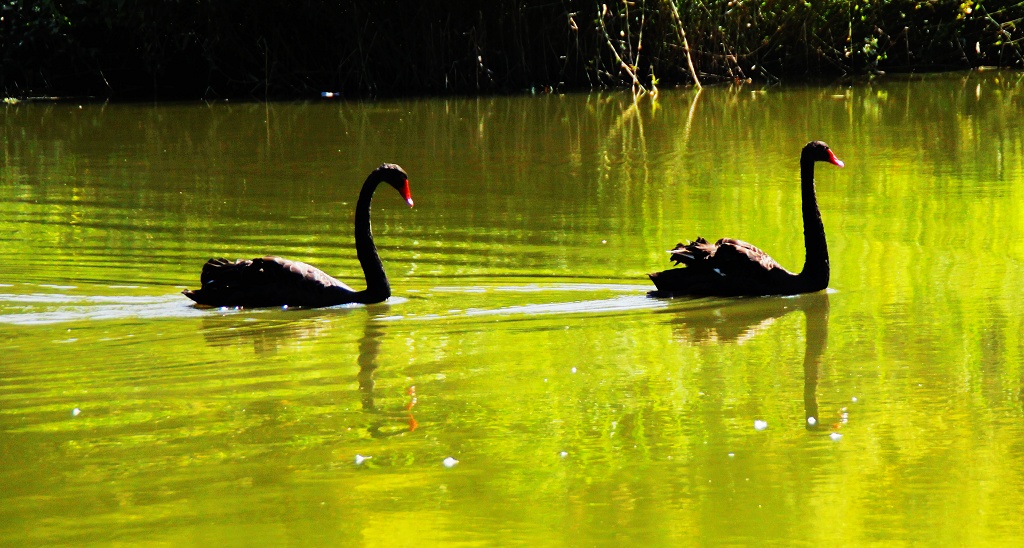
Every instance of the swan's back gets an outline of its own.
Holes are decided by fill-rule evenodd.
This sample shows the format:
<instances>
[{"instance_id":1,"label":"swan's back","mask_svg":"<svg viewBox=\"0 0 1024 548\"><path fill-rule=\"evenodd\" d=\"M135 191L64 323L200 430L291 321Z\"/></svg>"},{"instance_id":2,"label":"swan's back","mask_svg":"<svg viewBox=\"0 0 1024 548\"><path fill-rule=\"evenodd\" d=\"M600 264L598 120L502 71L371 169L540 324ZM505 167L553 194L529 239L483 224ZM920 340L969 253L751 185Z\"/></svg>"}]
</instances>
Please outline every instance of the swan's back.
<instances>
[{"instance_id":1,"label":"swan's back","mask_svg":"<svg viewBox=\"0 0 1024 548\"><path fill-rule=\"evenodd\" d=\"M765 252L746 242L725 237L712 244L699 237L690 244L679 244L670 251L672 261L684 267L650 274L650 278L658 289L656 296L669 294L703 296L727 296L780 294L786 292L784 288L795 281L796 275L785 269Z\"/></svg>"},{"instance_id":2,"label":"swan's back","mask_svg":"<svg viewBox=\"0 0 1024 548\"><path fill-rule=\"evenodd\" d=\"M210 259L203 267L200 278L202 287L196 291L187 290L182 293L197 303L211 306L237 306L249 308L273 306L326 306L351 302L351 298L345 297L356 293L347 285L306 263L270 256L249 260L229 261L223 258Z\"/></svg>"}]
</instances>

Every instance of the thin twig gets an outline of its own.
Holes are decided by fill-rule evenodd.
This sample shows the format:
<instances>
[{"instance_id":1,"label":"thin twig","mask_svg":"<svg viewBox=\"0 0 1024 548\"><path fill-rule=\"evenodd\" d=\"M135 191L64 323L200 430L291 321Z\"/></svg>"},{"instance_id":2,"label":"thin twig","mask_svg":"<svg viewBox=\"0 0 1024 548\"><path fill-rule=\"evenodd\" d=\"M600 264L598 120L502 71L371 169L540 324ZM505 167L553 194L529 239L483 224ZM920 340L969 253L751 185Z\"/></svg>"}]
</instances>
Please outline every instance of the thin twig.
<instances>
[{"instance_id":1,"label":"thin twig","mask_svg":"<svg viewBox=\"0 0 1024 548\"><path fill-rule=\"evenodd\" d=\"M676 5L673 0L665 0L666 2L671 8L676 25L682 39L688 67L693 79L695 87L699 89L702 87L692 61L691 52L683 25Z\"/></svg>"},{"instance_id":2,"label":"thin twig","mask_svg":"<svg viewBox=\"0 0 1024 548\"><path fill-rule=\"evenodd\" d=\"M605 38L607 44L621 67L631 78L634 86L644 89L640 83L634 71L621 57L615 47L608 33L604 20L604 16L607 11L607 5L602 5L602 9L598 18L602 32Z\"/></svg>"}]
</instances>

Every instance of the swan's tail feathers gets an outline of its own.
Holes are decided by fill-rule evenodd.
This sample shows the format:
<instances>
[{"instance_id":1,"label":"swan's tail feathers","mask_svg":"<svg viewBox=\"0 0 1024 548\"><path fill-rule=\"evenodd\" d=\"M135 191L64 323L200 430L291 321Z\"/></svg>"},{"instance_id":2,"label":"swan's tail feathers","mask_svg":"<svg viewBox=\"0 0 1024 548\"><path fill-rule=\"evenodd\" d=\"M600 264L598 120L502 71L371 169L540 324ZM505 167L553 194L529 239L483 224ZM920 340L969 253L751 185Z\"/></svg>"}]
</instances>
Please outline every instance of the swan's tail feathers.
<instances>
[{"instance_id":1,"label":"swan's tail feathers","mask_svg":"<svg viewBox=\"0 0 1024 548\"><path fill-rule=\"evenodd\" d=\"M663 297L681 294L700 294L699 288L706 282L705 276L691 268L683 267L647 274L658 290L649 294L654 297Z\"/></svg>"},{"instance_id":2,"label":"swan's tail feathers","mask_svg":"<svg viewBox=\"0 0 1024 548\"><path fill-rule=\"evenodd\" d=\"M212 258L203 265L200 277L201 287L196 290L186 290L182 292L185 296L199 304L214 306L221 305L226 296L230 296L237 285L246 275L246 268L254 262L247 260L230 261L223 258Z\"/></svg>"},{"instance_id":3,"label":"swan's tail feathers","mask_svg":"<svg viewBox=\"0 0 1024 548\"><path fill-rule=\"evenodd\" d=\"M649 274L651 280L658 289L648 294L653 297L668 297L676 295L699 295L708 294L716 280L722 274L714 275L709 260L714 256L718 246L710 243L702 237L687 244L679 243L673 249L668 251L671 260L681 267Z\"/></svg>"},{"instance_id":4,"label":"swan's tail feathers","mask_svg":"<svg viewBox=\"0 0 1024 548\"><path fill-rule=\"evenodd\" d=\"M183 296L184 295L195 302L198 302L198 296L196 296L194 291L187 289L186 289L182 291Z\"/></svg>"},{"instance_id":5,"label":"swan's tail feathers","mask_svg":"<svg viewBox=\"0 0 1024 548\"><path fill-rule=\"evenodd\" d=\"M673 249L667 252L671 255L669 259L678 264L690 265L708 258L714 255L716 246L708 243L703 237L699 237L689 244L678 243Z\"/></svg>"},{"instance_id":6,"label":"swan's tail feathers","mask_svg":"<svg viewBox=\"0 0 1024 548\"><path fill-rule=\"evenodd\" d=\"M230 261L224 258L212 258L204 264L201 273L200 280L202 285L206 285L222 279L226 276L237 275L240 267L246 266L252 261Z\"/></svg>"}]
</instances>

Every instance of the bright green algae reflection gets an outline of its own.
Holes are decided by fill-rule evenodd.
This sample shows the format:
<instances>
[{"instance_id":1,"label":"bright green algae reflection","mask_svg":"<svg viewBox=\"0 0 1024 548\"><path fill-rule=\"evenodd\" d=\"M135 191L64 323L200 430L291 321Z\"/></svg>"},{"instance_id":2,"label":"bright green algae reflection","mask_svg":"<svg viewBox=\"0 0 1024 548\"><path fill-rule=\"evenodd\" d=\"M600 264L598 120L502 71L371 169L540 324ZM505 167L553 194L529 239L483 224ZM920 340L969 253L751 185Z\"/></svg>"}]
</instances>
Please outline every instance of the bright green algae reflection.
<instances>
[{"instance_id":1,"label":"bright green algae reflection","mask_svg":"<svg viewBox=\"0 0 1024 548\"><path fill-rule=\"evenodd\" d=\"M6 259L0 277L0 544L164 543L451 544L858 544L881 542L1013 545L1024 542L1019 513L1024 503L1024 296L1024 74L1008 71L876 80L850 87L734 87L665 91L655 101L614 94L353 103L172 105L18 104L1 110L0 235ZM373 200L374 233L396 295L386 304L314 310L204 311L177 293L197 284L201 263L211 256L248 257L271 253L306 261L362 288L352 241L352 208L363 177L382 161L398 162L410 172L415 210L385 188ZM803 263L797 155L812 138L826 140L848 167L817 166L817 183L833 268L830 292L791 298L654 300L644 273L670 267L664 251L684 239L734 237L753 242L792 270Z\"/></svg>"}]
</instances>

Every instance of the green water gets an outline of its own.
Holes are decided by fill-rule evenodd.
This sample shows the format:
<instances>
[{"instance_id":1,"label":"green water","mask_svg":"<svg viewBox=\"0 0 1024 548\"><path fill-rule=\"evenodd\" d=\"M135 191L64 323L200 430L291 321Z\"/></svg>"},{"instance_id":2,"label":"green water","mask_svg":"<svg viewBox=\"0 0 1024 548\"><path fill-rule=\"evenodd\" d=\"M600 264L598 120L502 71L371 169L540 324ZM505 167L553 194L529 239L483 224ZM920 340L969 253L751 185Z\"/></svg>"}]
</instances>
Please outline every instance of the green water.
<instances>
[{"instance_id":1,"label":"green water","mask_svg":"<svg viewBox=\"0 0 1024 548\"><path fill-rule=\"evenodd\" d=\"M662 92L656 100L611 94L350 103L165 105L19 104L0 109L0 250L0 545L64 544L619 545L763 544L852 545L869 543L1007 545L1024 543L1024 347L1024 73L977 72L877 80L848 87L726 87ZM374 233L396 295L386 304L313 310L214 310L194 308L178 291L195 286L204 260L277 254L311 263L360 288L350 225L355 198L365 174L384 160L400 163L411 176L414 210L384 186L373 202ZM830 291L792 298L656 300L644 273L670 267L665 250L685 239L734 237L753 242L792 270L803 263L797 155L812 138L826 140L848 167L817 166L818 193L831 253Z\"/></svg>"}]
</instances>

